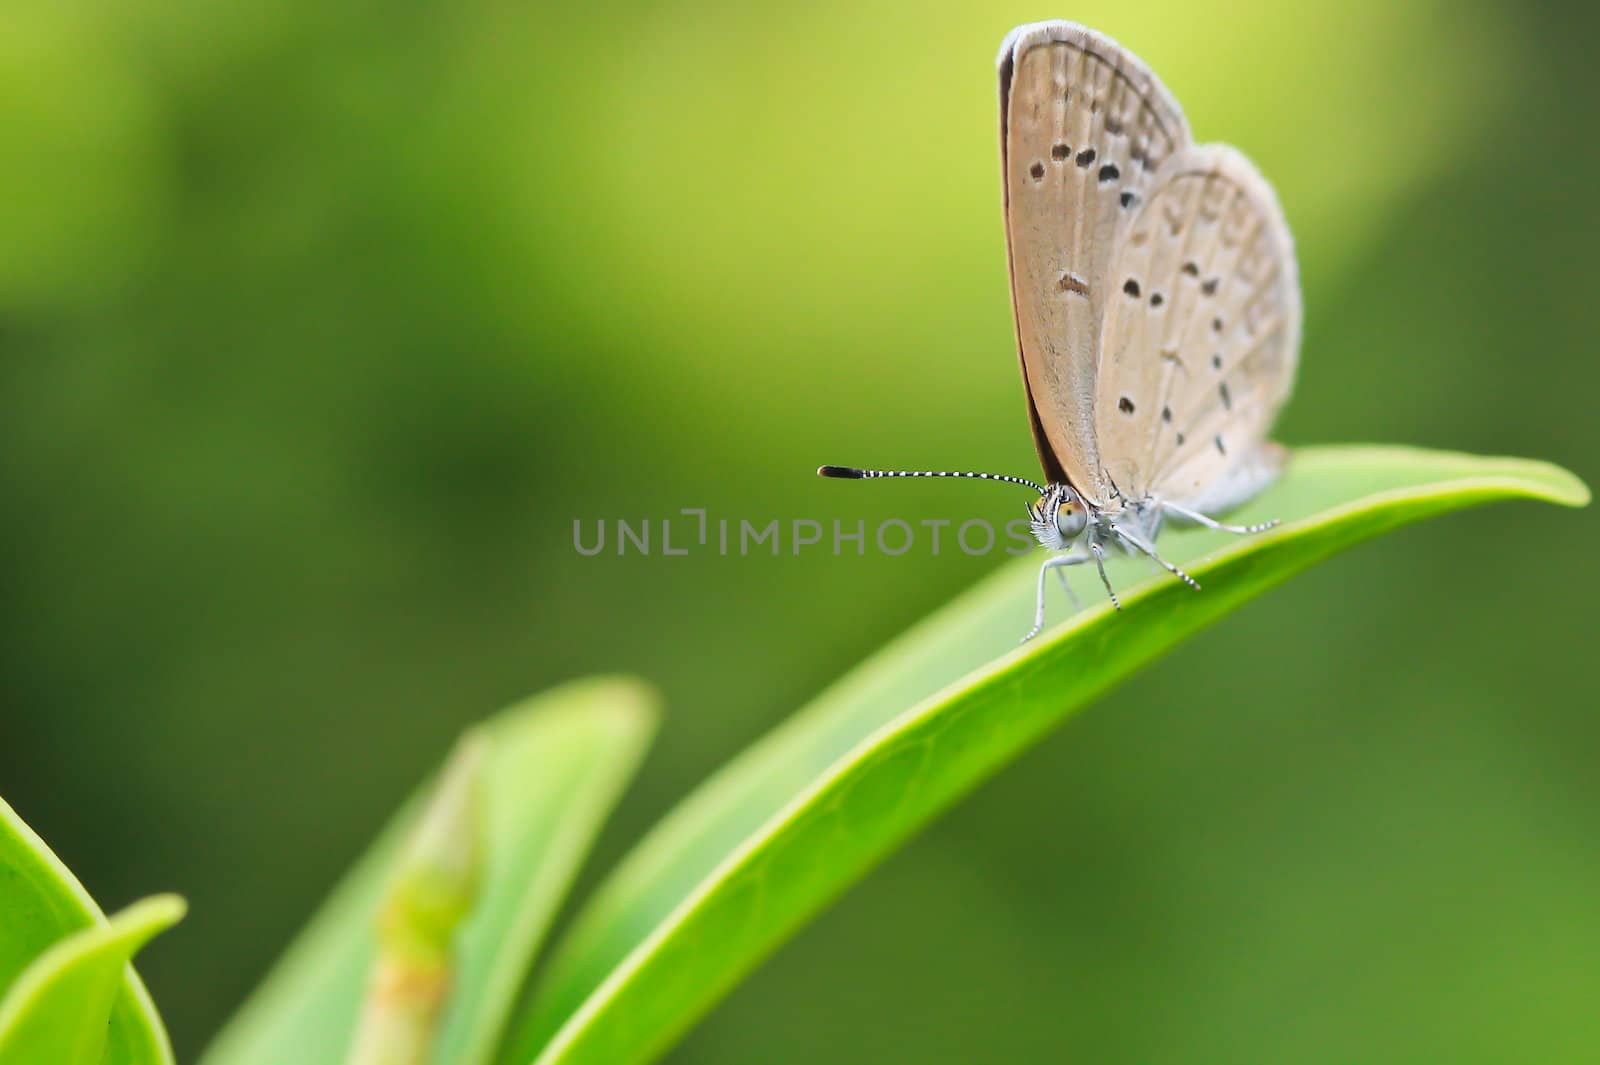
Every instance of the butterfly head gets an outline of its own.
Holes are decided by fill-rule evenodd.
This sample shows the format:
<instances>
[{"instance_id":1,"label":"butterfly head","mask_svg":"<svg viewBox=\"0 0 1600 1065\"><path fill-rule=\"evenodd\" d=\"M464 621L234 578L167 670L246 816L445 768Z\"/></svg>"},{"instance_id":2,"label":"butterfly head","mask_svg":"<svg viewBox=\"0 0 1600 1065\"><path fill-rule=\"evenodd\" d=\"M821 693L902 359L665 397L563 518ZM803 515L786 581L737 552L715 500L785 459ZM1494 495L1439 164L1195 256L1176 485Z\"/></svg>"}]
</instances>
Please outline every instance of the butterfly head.
<instances>
[{"instance_id":1,"label":"butterfly head","mask_svg":"<svg viewBox=\"0 0 1600 1065\"><path fill-rule=\"evenodd\" d=\"M1038 500L1030 502L1027 506L1031 530L1041 544L1050 550L1065 550L1087 527L1089 519L1087 507L1081 496L1069 485L1057 483L1046 488Z\"/></svg>"}]
</instances>

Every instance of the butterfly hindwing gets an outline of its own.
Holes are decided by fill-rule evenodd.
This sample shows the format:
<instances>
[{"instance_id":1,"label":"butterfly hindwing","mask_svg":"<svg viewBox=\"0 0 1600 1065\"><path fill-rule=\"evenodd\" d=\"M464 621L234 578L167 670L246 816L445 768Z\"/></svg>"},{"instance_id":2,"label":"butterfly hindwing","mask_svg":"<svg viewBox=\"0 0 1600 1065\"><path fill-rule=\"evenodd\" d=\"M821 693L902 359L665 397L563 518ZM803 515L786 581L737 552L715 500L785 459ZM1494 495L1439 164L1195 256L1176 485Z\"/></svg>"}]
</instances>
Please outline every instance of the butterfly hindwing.
<instances>
[{"instance_id":1,"label":"butterfly hindwing","mask_svg":"<svg viewBox=\"0 0 1600 1065\"><path fill-rule=\"evenodd\" d=\"M1224 144L1187 147L1167 160L1120 243L1106 280L1113 292L1103 320L1096 401L1096 435L1106 474L1124 499L1160 498L1204 511L1226 509L1269 482L1282 453L1264 440L1293 383L1301 321L1301 302L1294 251L1282 211L1270 188L1247 158Z\"/></svg>"}]
</instances>

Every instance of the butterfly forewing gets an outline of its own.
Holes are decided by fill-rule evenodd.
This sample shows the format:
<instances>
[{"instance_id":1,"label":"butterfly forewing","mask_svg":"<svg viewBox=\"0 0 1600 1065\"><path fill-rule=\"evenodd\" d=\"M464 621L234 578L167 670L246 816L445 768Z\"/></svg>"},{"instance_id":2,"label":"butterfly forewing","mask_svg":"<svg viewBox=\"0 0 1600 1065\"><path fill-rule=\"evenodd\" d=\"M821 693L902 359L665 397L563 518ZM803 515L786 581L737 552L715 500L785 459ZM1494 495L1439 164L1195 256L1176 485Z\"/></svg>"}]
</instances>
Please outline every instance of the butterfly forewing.
<instances>
[{"instance_id":1,"label":"butterfly forewing","mask_svg":"<svg viewBox=\"0 0 1600 1065\"><path fill-rule=\"evenodd\" d=\"M1107 504L1115 497L1096 438L1097 366L1103 316L1121 295L1108 281L1112 260L1132 218L1143 210L1153 178L1167 160L1190 142L1188 127L1176 102L1145 65L1111 39L1071 23L1054 22L1018 27L1003 42L999 62L1006 225L1018 343L1036 443L1049 480L1067 480L1094 503Z\"/></svg>"},{"instance_id":2,"label":"butterfly forewing","mask_svg":"<svg viewBox=\"0 0 1600 1065\"><path fill-rule=\"evenodd\" d=\"M1293 249L1286 223L1271 189L1248 160L1228 146L1188 146L1164 163L1119 245L1106 282L1112 290L1104 318L1095 411L1096 435L1107 475L1125 500L1155 497L1200 509L1222 509L1247 497L1271 478L1281 453L1264 439L1292 384L1298 348L1301 301Z\"/></svg>"}]
</instances>

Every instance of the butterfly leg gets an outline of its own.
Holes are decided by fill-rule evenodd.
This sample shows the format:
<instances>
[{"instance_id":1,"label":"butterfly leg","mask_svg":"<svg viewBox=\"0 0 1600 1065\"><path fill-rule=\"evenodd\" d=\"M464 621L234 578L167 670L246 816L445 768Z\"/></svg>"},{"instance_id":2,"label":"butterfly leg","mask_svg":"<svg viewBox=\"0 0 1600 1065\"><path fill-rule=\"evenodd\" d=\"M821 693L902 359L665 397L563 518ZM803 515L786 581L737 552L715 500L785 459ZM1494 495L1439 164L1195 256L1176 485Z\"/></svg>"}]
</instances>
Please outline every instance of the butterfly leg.
<instances>
[{"instance_id":1,"label":"butterfly leg","mask_svg":"<svg viewBox=\"0 0 1600 1065\"><path fill-rule=\"evenodd\" d=\"M1140 537L1113 526L1113 531L1126 543L1153 560L1159 565L1198 592L1201 586L1183 570L1160 557L1151 545L1147 543Z\"/></svg>"},{"instance_id":2,"label":"butterfly leg","mask_svg":"<svg viewBox=\"0 0 1600 1065\"><path fill-rule=\"evenodd\" d=\"M1076 593L1071 586L1064 568L1053 567L1064 592L1072 605L1074 613L1081 611L1082 605ZM1086 556L1079 556L1080 561L1086 560Z\"/></svg>"},{"instance_id":3,"label":"butterfly leg","mask_svg":"<svg viewBox=\"0 0 1600 1065\"><path fill-rule=\"evenodd\" d=\"M1115 609L1121 611L1120 601L1113 587L1110 582L1104 566L1104 549L1097 539L1091 536L1089 546L1101 580L1110 599Z\"/></svg>"},{"instance_id":4,"label":"butterfly leg","mask_svg":"<svg viewBox=\"0 0 1600 1065\"><path fill-rule=\"evenodd\" d=\"M1063 583L1076 608L1078 600L1066 583L1064 573L1060 572L1059 567L1069 566L1088 561L1088 556L1071 554L1050 557L1041 565L1038 575L1036 610L1034 625L1018 643L1026 643L1040 632L1044 624L1046 583L1046 572L1052 569L1057 569Z\"/></svg>"},{"instance_id":5,"label":"butterfly leg","mask_svg":"<svg viewBox=\"0 0 1600 1065\"><path fill-rule=\"evenodd\" d=\"M1163 509L1182 518L1212 529L1238 534L1252 534L1268 530L1280 524L1278 519L1273 519L1267 522L1245 526L1235 525L1219 522L1201 513L1170 502L1163 501L1159 504Z\"/></svg>"}]
</instances>

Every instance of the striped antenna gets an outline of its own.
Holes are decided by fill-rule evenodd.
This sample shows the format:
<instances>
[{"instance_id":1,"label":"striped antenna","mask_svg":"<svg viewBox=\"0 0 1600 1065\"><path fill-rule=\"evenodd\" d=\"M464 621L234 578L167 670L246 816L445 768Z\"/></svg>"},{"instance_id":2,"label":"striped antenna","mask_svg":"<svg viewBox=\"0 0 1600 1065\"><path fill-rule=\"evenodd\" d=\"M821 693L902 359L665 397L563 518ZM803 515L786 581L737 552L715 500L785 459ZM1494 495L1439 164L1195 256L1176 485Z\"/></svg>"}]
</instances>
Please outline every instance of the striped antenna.
<instances>
[{"instance_id":1,"label":"striped antenna","mask_svg":"<svg viewBox=\"0 0 1600 1065\"><path fill-rule=\"evenodd\" d=\"M938 477L995 480L1026 486L1043 495L1047 491L1044 487L1027 479L1005 475L975 472L927 471L896 471L825 465L818 468L818 476L842 479L859 479L901 477Z\"/></svg>"}]
</instances>

